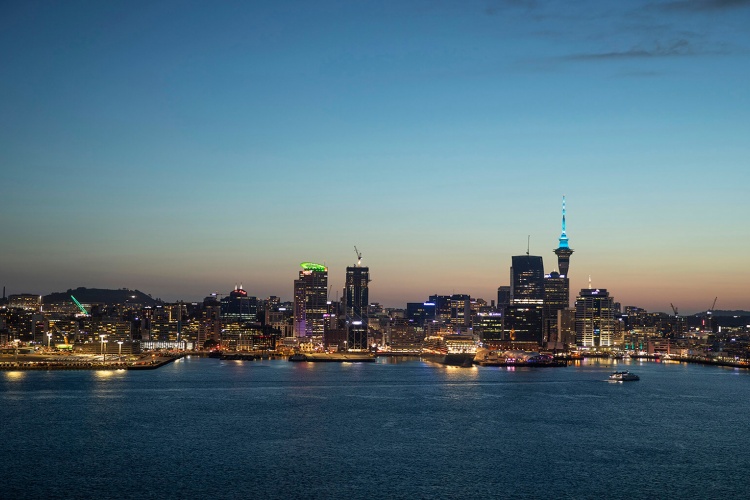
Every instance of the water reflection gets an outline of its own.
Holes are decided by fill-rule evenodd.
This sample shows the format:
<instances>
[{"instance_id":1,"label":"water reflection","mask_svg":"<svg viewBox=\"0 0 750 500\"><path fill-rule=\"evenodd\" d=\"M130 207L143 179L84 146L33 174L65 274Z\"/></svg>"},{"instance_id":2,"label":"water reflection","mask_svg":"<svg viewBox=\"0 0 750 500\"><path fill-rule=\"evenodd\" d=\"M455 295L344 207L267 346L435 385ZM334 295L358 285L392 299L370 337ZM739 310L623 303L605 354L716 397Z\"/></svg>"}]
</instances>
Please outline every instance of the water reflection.
<instances>
[{"instance_id":1,"label":"water reflection","mask_svg":"<svg viewBox=\"0 0 750 500\"><path fill-rule=\"evenodd\" d=\"M25 371L7 371L9 372L5 372L5 373L7 380L12 381L19 381L23 379L25 375Z\"/></svg>"}]
</instances>

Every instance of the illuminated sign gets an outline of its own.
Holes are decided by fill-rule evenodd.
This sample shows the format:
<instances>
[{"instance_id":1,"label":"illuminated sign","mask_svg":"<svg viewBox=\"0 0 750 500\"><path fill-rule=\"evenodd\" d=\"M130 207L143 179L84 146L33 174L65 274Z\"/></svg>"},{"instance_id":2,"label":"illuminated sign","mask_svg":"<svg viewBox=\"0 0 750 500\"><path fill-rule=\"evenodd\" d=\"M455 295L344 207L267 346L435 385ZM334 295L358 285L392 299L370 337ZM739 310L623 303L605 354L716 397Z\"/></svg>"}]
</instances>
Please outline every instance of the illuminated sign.
<instances>
[{"instance_id":1,"label":"illuminated sign","mask_svg":"<svg viewBox=\"0 0 750 500\"><path fill-rule=\"evenodd\" d=\"M327 267L326 267L322 265L310 262L303 262L299 265L306 271L327 271Z\"/></svg>"}]
</instances>

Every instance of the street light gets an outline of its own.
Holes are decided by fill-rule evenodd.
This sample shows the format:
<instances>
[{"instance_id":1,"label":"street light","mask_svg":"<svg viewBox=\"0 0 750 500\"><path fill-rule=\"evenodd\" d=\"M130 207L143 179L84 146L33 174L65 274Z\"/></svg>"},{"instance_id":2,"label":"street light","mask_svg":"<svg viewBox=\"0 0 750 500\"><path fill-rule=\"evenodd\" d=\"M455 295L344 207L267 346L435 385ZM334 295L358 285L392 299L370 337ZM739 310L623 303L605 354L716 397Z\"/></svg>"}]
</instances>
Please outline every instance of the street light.
<instances>
[{"instance_id":1,"label":"street light","mask_svg":"<svg viewBox=\"0 0 750 500\"><path fill-rule=\"evenodd\" d=\"M51 349L51 341L52 333L50 332L47 333L48 339L48 350Z\"/></svg>"},{"instance_id":2,"label":"street light","mask_svg":"<svg viewBox=\"0 0 750 500\"><path fill-rule=\"evenodd\" d=\"M124 341L120 340L118 342L117 340L118 346L118 361L122 360L121 359L121 353L123 342Z\"/></svg>"},{"instance_id":3,"label":"street light","mask_svg":"<svg viewBox=\"0 0 750 500\"><path fill-rule=\"evenodd\" d=\"M103 363L107 362L106 361L106 354L104 348L105 340L105 336L103 333L101 336L100 334L101 346L101 351L103 358Z\"/></svg>"},{"instance_id":4,"label":"street light","mask_svg":"<svg viewBox=\"0 0 750 500\"><path fill-rule=\"evenodd\" d=\"M239 333L239 342L237 350L240 351L242 346L242 333Z\"/></svg>"}]
</instances>

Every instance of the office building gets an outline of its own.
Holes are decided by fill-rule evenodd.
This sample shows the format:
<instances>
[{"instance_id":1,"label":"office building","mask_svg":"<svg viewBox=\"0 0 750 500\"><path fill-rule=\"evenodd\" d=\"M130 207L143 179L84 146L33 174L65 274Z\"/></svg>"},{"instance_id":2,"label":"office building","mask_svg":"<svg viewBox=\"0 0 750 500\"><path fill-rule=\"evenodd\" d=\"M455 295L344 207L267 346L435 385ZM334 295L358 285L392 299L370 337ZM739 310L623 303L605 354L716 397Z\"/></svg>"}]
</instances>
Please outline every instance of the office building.
<instances>
[{"instance_id":1,"label":"office building","mask_svg":"<svg viewBox=\"0 0 750 500\"><path fill-rule=\"evenodd\" d=\"M406 319L417 327L422 328L427 321L431 322L435 320L436 314L436 305L431 302L419 302L415 303L407 303L406 312Z\"/></svg>"},{"instance_id":2,"label":"office building","mask_svg":"<svg viewBox=\"0 0 750 500\"><path fill-rule=\"evenodd\" d=\"M593 289L589 288L581 290L575 305L576 341L579 346L587 348L607 348L613 345L613 341L615 334L616 325L614 305L614 301L606 289Z\"/></svg>"},{"instance_id":3,"label":"office building","mask_svg":"<svg viewBox=\"0 0 750 500\"><path fill-rule=\"evenodd\" d=\"M240 323L257 321L258 303L257 298L252 296L248 296L247 290L246 292L241 285L239 287L235 286L235 289L228 295L220 299L222 320L225 324L231 322Z\"/></svg>"},{"instance_id":4,"label":"office building","mask_svg":"<svg viewBox=\"0 0 750 500\"><path fill-rule=\"evenodd\" d=\"M497 311L503 313L510 304L510 286L499 286L497 293Z\"/></svg>"},{"instance_id":5,"label":"office building","mask_svg":"<svg viewBox=\"0 0 750 500\"><path fill-rule=\"evenodd\" d=\"M294 281L294 332L296 337L309 337L318 336L322 339L324 331L325 316L328 310L327 302L328 290L328 270L325 266L309 262L302 262L298 279Z\"/></svg>"},{"instance_id":6,"label":"office building","mask_svg":"<svg viewBox=\"0 0 750 500\"><path fill-rule=\"evenodd\" d=\"M453 331L457 333L465 331L469 327L471 326L471 299L470 295L462 294L453 294L450 298L450 324Z\"/></svg>"},{"instance_id":7,"label":"office building","mask_svg":"<svg viewBox=\"0 0 750 500\"><path fill-rule=\"evenodd\" d=\"M526 255L512 257L512 266L510 271L511 293L511 304L506 308L505 325L508 339L515 342L535 342L541 345L544 339L543 305L544 301L544 280L543 259L539 256L532 256Z\"/></svg>"},{"instance_id":8,"label":"office building","mask_svg":"<svg viewBox=\"0 0 750 500\"><path fill-rule=\"evenodd\" d=\"M558 312L569 307L569 281L567 277L563 276L556 272L553 272L545 276L544 285L545 292L544 301L544 337L546 342L556 343L561 342L558 323Z\"/></svg>"},{"instance_id":9,"label":"office building","mask_svg":"<svg viewBox=\"0 0 750 500\"><path fill-rule=\"evenodd\" d=\"M478 313L474 325L474 331L484 343L489 345L496 343L505 339L503 330L504 320L502 313L490 313Z\"/></svg>"},{"instance_id":10,"label":"office building","mask_svg":"<svg viewBox=\"0 0 750 500\"><path fill-rule=\"evenodd\" d=\"M368 285L370 280L368 267L361 267L359 264L354 266L350 266L346 268L345 293L344 301L345 313L345 318L348 335L347 348L350 350L366 350L368 347L367 339L368 331L368 317L369 295Z\"/></svg>"}]
</instances>

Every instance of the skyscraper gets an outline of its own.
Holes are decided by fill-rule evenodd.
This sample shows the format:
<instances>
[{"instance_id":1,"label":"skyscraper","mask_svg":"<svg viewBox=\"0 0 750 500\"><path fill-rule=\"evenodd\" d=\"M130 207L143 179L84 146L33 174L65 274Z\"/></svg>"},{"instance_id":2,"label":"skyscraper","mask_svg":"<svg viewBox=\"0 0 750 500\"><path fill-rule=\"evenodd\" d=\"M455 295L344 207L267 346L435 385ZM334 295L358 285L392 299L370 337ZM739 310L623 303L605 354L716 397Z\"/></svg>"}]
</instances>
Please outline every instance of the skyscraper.
<instances>
[{"instance_id":1,"label":"skyscraper","mask_svg":"<svg viewBox=\"0 0 750 500\"><path fill-rule=\"evenodd\" d=\"M510 270L511 294L511 303L507 309L505 327L511 341L543 343L543 337L544 272L543 267L543 261L541 256L532 256L526 255L512 257L512 266Z\"/></svg>"},{"instance_id":2,"label":"skyscraper","mask_svg":"<svg viewBox=\"0 0 750 500\"><path fill-rule=\"evenodd\" d=\"M614 300L605 289L590 289L581 289L580 293L576 300L575 326L576 334L576 341L579 346L596 348L612 346L615 329L615 317Z\"/></svg>"},{"instance_id":3,"label":"skyscraper","mask_svg":"<svg viewBox=\"0 0 750 500\"><path fill-rule=\"evenodd\" d=\"M566 209L565 196L563 196L562 205L562 231L559 240L559 246L554 251L558 258L558 270L560 275L567 278L569 269L569 263L570 257L574 251L569 246L568 238L566 232Z\"/></svg>"},{"instance_id":4,"label":"skyscraper","mask_svg":"<svg viewBox=\"0 0 750 500\"><path fill-rule=\"evenodd\" d=\"M544 304L544 335L547 342L555 343L562 342L559 334L558 315L558 311L569 308L569 281L567 277L563 276L556 272L553 272L545 276L544 285L545 289Z\"/></svg>"},{"instance_id":5,"label":"skyscraper","mask_svg":"<svg viewBox=\"0 0 750 500\"><path fill-rule=\"evenodd\" d=\"M299 278L294 281L294 333L296 337L302 337L323 336L325 317L328 308L327 303L328 288L327 281L328 270L326 266L309 262L300 263L302 269L299 273Z\"/></svg>"},{"instance_id":6,"label":"skyscraper","mask_svg":"<svg viewBox=\"0 0 750 500\"><path fill-rule=\"evenodd\" d=\"M368 347L367 341L368 329L368 303L369 295L368 291L369 275L369 267L362 267L358 265L346 267L345 295L344 299L346 322L348 334L348 349L357 350L366 350Z\"/></svg>"},{"instance_id":7,"label":"skyscraper","mask_svg":"<svg viewBox=\"0 0 750 500\"><path fill-rule=\"evenodd\" d=\"M221 299L221 310L222 320L224 323L233 322L255 322L257 318L257 297L248 296L247 290L246 292L241 285L239 287L235 286L235 289L228 295Z\"/></svg>"}]
</instances>

